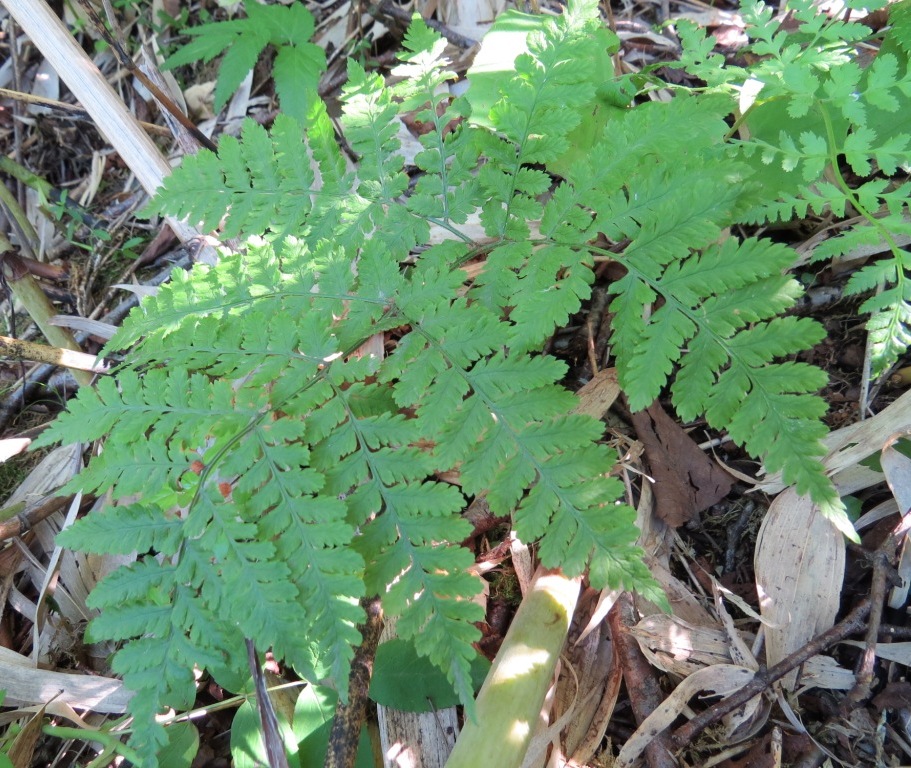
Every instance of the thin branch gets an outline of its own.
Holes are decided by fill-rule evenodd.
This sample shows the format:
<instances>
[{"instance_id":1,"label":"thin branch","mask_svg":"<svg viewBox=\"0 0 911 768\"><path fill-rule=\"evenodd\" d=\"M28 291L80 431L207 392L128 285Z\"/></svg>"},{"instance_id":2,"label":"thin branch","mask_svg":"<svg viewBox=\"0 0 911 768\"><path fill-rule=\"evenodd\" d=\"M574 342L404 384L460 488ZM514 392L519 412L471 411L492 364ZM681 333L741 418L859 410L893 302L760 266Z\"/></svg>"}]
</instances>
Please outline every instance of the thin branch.
<instances>
[{"instance_id":1,"label":"thin branch","mask_svg":"<svg viewBox=\"0 0 911 768\"><path fill-rule=\"evenodd\" d=\"M843 620L802 647L768 670L761 668L749 683L735 693L704 711L676 730L671 737L671 742L676 749L681 749L690 743L708 727L720 721L722 717L743 705L751 699L767 690L774 683L802 664L850 635L860 631L864 626L865 620L871 609L871 599L868 597L855 607Z\"/></svg>"}]
</instances>

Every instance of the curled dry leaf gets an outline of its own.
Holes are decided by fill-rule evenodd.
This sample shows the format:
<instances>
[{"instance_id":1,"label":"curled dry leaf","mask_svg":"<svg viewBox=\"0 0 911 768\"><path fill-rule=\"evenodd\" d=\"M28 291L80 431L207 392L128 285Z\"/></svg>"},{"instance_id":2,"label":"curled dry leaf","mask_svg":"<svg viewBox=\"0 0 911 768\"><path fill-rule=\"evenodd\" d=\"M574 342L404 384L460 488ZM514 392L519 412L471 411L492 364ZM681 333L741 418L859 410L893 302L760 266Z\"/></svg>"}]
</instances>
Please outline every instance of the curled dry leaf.
<instances>
[{"instance_id":1,"label":"curled dry leaf","mask_svg":"<svg viewBox=\"0 0 911 768\"><path fill-rule=\"evenodd\" d=\"M718 627L718 622L703 606L687 585L671 573L665 559L646 556L646 562L654 578L659 582L668 598L674 616L692 625L703 627Z\"/></svg>"},{"instance_id":2,"label":"curled dry leaf","mask_svg":"<svg viewBox=\"0 0 911 768\"><path fill-rule=\"evenodd\" d=\"M801 497L791 488L779 495L771 505L760 530L755 552L755 574L762 616L766 621L766 664L771 667L818 635L833 626L838 608L845 565L845 547L842 535L807 497ZM796 670L784 678L782 684L788 691L796 688L797 676Z\"/></svg>"},{"instance_id":3,"label":"curled dry leaf","mask_svg":"<svg viewBox=\"0 0 911 768\"><path fill-rule=\"evenodd\" d=\"M5 752L11 764L16 768L25 768L33 764L34 753L41 735L45 711L43 707L32 715L22 728L15 736Z\"/></svg>"},{"instance_id":4,"label":"curled dry leaf","mask_svg":"<svg viewBox=\"0 0 911 768\"><path fill-rule=\"evenodd\" d=\"M736 664L750 668L757 671L759 666L743 635L736 627L733 619L725 607L720 586L714 578L712 581L714 601L717 613L722 622L727 638L730 644L729 649L732 659Z\"/></svg>"},{"instance_id":5,"label":"curled dry leaf","mask_svg":"<svg viewBox=\"0 0 911 768\"><path fill-rule=\"evenodd\" d=\"M630 632L636 639L643 654L655 667L682 678L713 664L730 664L734 658L728 634L715 626L693 626L675 617L658 614L643 618ZM829 656L817 655L808 660L802 667L801 689L816 688L847 690L853 686L855 679L851 671L840 666ZM754 668L754 662L736 665ZM750 635L742 635L742 641L752 640ZM907 658L911 658L911 651L907 651Z\"/></svg>"}]
</instances>

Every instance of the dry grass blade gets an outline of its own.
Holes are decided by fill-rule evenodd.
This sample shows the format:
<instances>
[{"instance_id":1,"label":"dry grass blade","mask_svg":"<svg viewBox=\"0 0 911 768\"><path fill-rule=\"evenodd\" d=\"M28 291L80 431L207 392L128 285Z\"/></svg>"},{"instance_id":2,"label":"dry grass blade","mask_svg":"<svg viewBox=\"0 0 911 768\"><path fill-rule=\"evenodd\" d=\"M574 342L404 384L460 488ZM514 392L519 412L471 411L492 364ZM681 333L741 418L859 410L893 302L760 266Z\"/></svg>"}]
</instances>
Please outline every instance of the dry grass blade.
<instances>
[{"instance_id":1,"label":"dry grass blade","mask_svg":"<svg viewBox=\"0 0 911 768\"><path fill-rule=\"evenodd\" d=\"M43 708L31 716L18 734L9 748L7 754L14 768L28 768L32 763L36 746L41 733L44 714Z\"/></svg>"}]
</instances>

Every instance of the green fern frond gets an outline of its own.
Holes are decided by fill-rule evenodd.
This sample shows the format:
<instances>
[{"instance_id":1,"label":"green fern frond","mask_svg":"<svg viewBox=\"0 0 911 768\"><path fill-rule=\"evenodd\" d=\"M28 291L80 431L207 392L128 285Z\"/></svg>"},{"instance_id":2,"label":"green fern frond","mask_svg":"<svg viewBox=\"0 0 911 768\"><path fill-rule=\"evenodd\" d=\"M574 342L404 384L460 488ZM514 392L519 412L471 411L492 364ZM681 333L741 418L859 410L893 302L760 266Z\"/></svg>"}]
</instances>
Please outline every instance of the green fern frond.
<instances>
[{"instance_id":1,"label":"green fern frond","mask_svg":"<svg viewBox=\"0 0 911 768\"><path fill-rule=\"evenodd\" d=\"M903 259L887 258L869 265L851 277L845 292L856 293L869 290L877 290L876 294L865 300L860 310L871 314L867 325L869 334L868 341L871 353L872 373L877 376L882 373L907 351L911 342L911 286L908 275L908 266Z\"/></svg>"},{"instance_id":2,"label":"green fern frond","mask_svg":"<svg viewBox=\"0 0 911 768\"><path fill-rule=\"evenodd\" d=\"M218 156L206 149L184 158L181 166L165 180L152 209L156 211L166 210L199 223L202 230L214 230L223 222L223 232L226 237L273 232L284 235L298 232L312 206L311 197L314 191L314 176L299 124L289 117L278 116L270 133L252 120L245 120L240 141L228 135L220 140Z\"/></svg>"},{"instance_id":3,"label":"green fern frond","mask_svg":"<svg viewBox=\"0 0 911 768\"><path fill-rule=\"evenodd\" d=\"M814 259L839 257L856 249L880 244L892 254L882 268L871 264L854 277L848 287L854 292L883 288L883 293L866 302L864 311L870 311L870 345L875 357L874 368L880 373L907 350L911 333L905 324L904 267L893 237L909 229L904 216L908 194L882 177L849 183L841 167L845 162L853 173L865 178L878 171L889 177L906 165L911 136L897 115L907 109L911 86L911 69L902 39L906 3L890 6L890 18L897 20L870 66L862 68L855 58L855 45L873 32L861 23L829 18L811 3L801 0L789 6L793 21L791 30L782 29L764 4L750 0L743 7L752 52L761 58L747 70L707 64L708 46L694 30L686 30L687 67L704 74L718 91L731 94L730 110L744 126L746 137L734 144L735 150L753 169L756 182L776 192L752 205L744 217L748 222L781 221L827 211L840 218L858 212L864 221L815 248ZM747 101L741 88L751 91Z\"/></svg>"},{"instance_id":4,"label":"green fern frond","mask_svg":"<svg viewBox=\"0 0 911 768\"><path fill-rule=\"evenodd\" d=\"M521 240L529 235L527 221L540 218L541 208L536 198L548 188L550 182L546 176L527 167L531 164L545 164L560 157L568 147L567 136L581 120L577 108L595 101L596 85L588 69L575 65L579 61L591 59L596 53L597 41L590 32L596 27L593 3L571 3L563 15L547 23L542 33L530 36L528 53L516 58L514 76L504 80L501 91L505 95L492 107L489 118L498 132L481 135L482 152L492 161L481 167L479 175L481 187L488 201L483 207L482 222L488 235Z\"/></svg>"},{"instance_id":5,"label":"green fern frond","mask_svg":"<svg viewBox=\"0 0 911 768\"><path fill-rule=\"evenodd\" d=\"M155 549L169 556L177 552L183 536L183 522L174 515L168 516L162 515L159 507L148 504L136 504L104 507L58 534L58 541L64 546L83 551L101 553L124 554ZM109 480L107 487L112 487Z\"/></svg>"},{"instance_id":6,"label":"green fern frond","mask_svg":"<svg viewBox=\"0 0 911 768\"><path fill-rule=\"evenodd\" d=\"M452 99L443 85L457 76L444 67L450 63L442 56L447 44L440 36L421 23L414 23L402 44L405 50L399 57L402 63L393 70L394 75L405 78L393 91L400 100L399 111L415 110L415 120L433 126L433 130L422 135L419 140L425 149L415 157L416 166L425 172L418 180L407 202L408 208L419 216L447 224L451 221L460 225L480 204L477 177L474 172L478 161L478 149L473 126L461 122L471 111L464 98Z\"/></svg>"},{"instance_id":7,"label":"green fern frond","mask_svg":"<svg viewBox=\"0 0 911 768\"><path fill-rule=\"evenodd\" d=\"M411 248L427 239L428 227L424 219L414 215L397 202L408 188L408 178L404 171L404 158L399 151L398 128L398 105L380 77L368 73L356 62L348 60L348 81L343 90L344 115L342 120L349 143L359 157L357 185L350 193L335 199L321 194L320 211L325 220L322 228L313 231L318 237L331 239L348 251L362 246L369 232L392 252L405 257Z\"/></svg>"},{"instance_id":8,"label":"green fern frond","mask_svg":"<svg viewBox=\"0 0 911 768\"><path fill-rule=\"evenodd\" d=\"M889 17L890 29L889 35L900 45L905 52L911 54L911 4L906 0L901 1L890 5Z\"/></svg>"},{"instance_id":9,"label":"green fern frond","mask_svg":"<svg viewBox=\"0 0 911 768\"><path fill-rule=\"evenodd\" d=\"M548 245L536 251L520 270L516 287L509 299L515 306L510 318L513 324L509 345L515 352L536 349L553 333L554 328L564 324L569 317L579 311L582 301L588 298L594 277L590 255L587 251L555 245Z\"/></svg>"},{"instance_id":10,"label":"green fern frond","mask_svg":"<svg viewBox=\"0 0 911 768\"><path fill-rule=\"evenodd\" d=\"M431 305L423 292L414 303L403 296L398 305L415 330L397 348L388 366L380 373L394 384L399 402L415 408L424 439L435 444L434 455L441 469L459 466L463 490L471 494L485 493L492 510L499 515L518 507L515 518L518 533L524 540L540 539L542 562L553 567L560 566L570 573L581 573L599 553L603 526L609 527L604 506L613 497L603 495L610 487L599 478L610 464L606 454L596 453L600 458L571 469L566 459L581 460L602 431L597 421L569 415L574 405L572 397L553 383L561 377L564 366L546 357L530 358L517 353L489 355L503 340L510 326L492 321L476 331L470 348L452 329L471 326L457 316L469 308L460 301L441 296ZM635 583L637 569L617 567L609 573L615 586ZM636 559L634 553L626 557L615 550L613 562L627 566ZM421 361L420 386L413 386L410 373ZM583 468L599 467L589 475Z\"/></svg>"},{"instance_id":11,"label":"green fern frond","mask_svg":"<svg viewBox=\"0 0 911 768\"><path fill-rule=\"evenodd\" d=\"M587 571L593 586L636 589L663 603L636 546L635 512L617 501L623 489L609 474L616 457L601 445L602 423L575 413L576 399L561 385L567 366L538 350L588 299L596 261L611 261L612 352L631 407L639 410L668 390L682 418L705 418L832 512L839 500L820 463L823 372L791 359L823 335L817 323L785 316L800 294L790 249L759 238L740 241L723 233L750 213L883 208L882 227L893 233L907 208L900 187L872 179L853 191L834 172L839 152L858 168L898 167L902 137L865 147L896 94L885 82L892 66L885 57L875 72L832 71L848 54L838 35L861 31L831 24L797 0L800 38L789 38L765 10L753 8L766 98L797 115L794 131L765 132L745 114L753 139L732 145L726 120L743 71L725 69L710 83L715 93L609 110L594 129L585 112L603 107L602 83L581 63L605 52L594 0L583 0L533 35L485 120L470 120L468 101L447 92L451 75L441 39L416 20L408 33L394 88L352 63L343 97L342 130L359 163L349 172L324 105L310 102L300 121L279 116L270 132L248 122L239 141L225 138L219 151L187 158L161 191L159 209L250 237L244 252L176 276L129 317L110 348L130 351L119 375L83 392L43 441L107 439L79 486L125 503L76 522L61 541L103 551L140 550L139 562L112 575L98 590L96 636L126 641L115 662L137 694L131 712L146 721L133 738L151 764L163 737L153 715L191 696L190 663L243 671L243 637L272 650L307 680L330 678L343 691L362 615L360 598L377 594L403 634L445 671L467 703L480 581L468 572L472 555L457 545L471 530L460 514L469 497L485 496L494 514L512 515L519 538L537 542L541 561L574 576ZM887 289L868 301L883 356L898 353L909 318L903 264L881 262L854 276L852 290ZM421 128L422 149L408 173L397 135L405 111ZM577 127L597 133L587 162L560 162ZM688 32L694 67L718 67L705 47ZM478 213L491 242L475 243L462 224ZM823 248L831 255L868 237L860 230ZM859 110L845 94L848 87L874 94ZM763 169L774 176L780 199L770 200ZM778 184L786 172L814 186ZM431 224L453 239L431 241ZM462 266L483 258L470 279ZM458 472L460 486L441 481Z\"/></svg>"},{"instance_id":12,"label":"green fern frond","mask_svg":"<svg viewBox=\"0 0 911 768\"><path fill-rule=\"evenodd\" d=\"M685 420L705 413L711 425L725 429L754 455L762 456L770 472L785 468L788 482L795 482L802 492L830 493L818 457L824 452L820 440L826 430L819 420L826 406L814 393L825 384L824 374L817 369L773 362L815 344L822 338L822 329L813 322L777 317L794 303L801 290L794 280L780 275L795 259L787 248L751 239L741 244L731 240L670 264L658 276L652 260L627 259L628 275L613 285L614 336L619 376L633 409L645 408L658 396L678 360L680 367L671 389L676 409ZM663 305L654 306L660 295Z\"/></svg>"}]
</instances>

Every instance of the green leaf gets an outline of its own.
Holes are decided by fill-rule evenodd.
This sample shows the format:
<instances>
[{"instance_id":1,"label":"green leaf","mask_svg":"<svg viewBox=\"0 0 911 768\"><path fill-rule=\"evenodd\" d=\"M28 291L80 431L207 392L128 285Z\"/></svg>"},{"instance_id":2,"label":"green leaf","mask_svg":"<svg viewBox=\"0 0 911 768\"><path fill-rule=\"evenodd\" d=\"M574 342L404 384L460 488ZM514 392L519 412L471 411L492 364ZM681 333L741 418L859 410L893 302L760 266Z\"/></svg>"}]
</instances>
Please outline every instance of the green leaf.
<instances>
[{"instance_id":1,"label":"green leaf","mask_svg":"<svg viewBox=\"0 0 911 768\"><path fill-rule=\"evenodd\" d=\"M238 707L231 724L230 743L231 754L235 768L258 768L270 764L263 739L261 720L254 700L247 700ZM290 765L298 764L299 749L298 744L305 734L298 732L297 728L293 728L286 715L280 708L276 708L276 715L279 733Z\"/></svg>"},{"instance_id":2,"label":"green leaf","mask_svg":"<svg viewBox=\"0 0 911 768\"><path fill-rule=\"evenodd\" d=\"M157 756L160 764L175 768L189 768L198 751L199 745L199 734L197 729L191 722L179 722L171 725L166 729L167 743L159 752Z\"/></svg>"},{"instance_id":3,"label":"green leaf","mask_svg":"<svg viewBox=\"0 0 911 768\"><path fill-rule=\"evenodd\" d=\"M203 24L187 31L195 38L167 59L164 66L169 69L200 60L207 62L224 52L219 69L214 98L215 109L220 111L259 59L264 48L271 43L277 50L273 73L283 112L303 122L307 119L310 104L316 97L316 88L319 77L326 67L325 54L321 48L308 42L314 31L314 19L303 4L265 5L253 2L246 5L247 18Z\"/></svg>"},{"instance_id":4,"label":"green leaf","mask_svg":"<svg viewBox=\"0 0 911 768\"><path fill-rule=\"evenodd\" d=\"M333 722L338 695L334 690L321 686L307 686L298 697L295 707L293 729L298 741L298 764L303 768L322 766L325 762L330 732ZM360 735L355 764L356 768L374 768L373 754L368 733L364 727Z\"/></svg>"},{"instance_id":5,"label":"green leaf","mask_svg":"<svg viewBox=\"0 0 911 768\"><path fill-rule=\"evenodd\" d=\"M330 733L332 724L328 723L304 739L299 745L299 764L301 768L317 768L325 763L329 742ZM375 768L375 761L373 757L373 751L368 730L364 726L359 735L358 744L354 768Z\"/></svg>"},{"instance_id":6,"label":"green leaf","mask_svg":"<svg viewBox=\"0 0 911 768\"><path fill-rule=\"evenodd\" d=\"M414 644L397 637L379 645L374 662L374 670L370 686L370 698L377 703L394 709L416 712L427 712L459 704L459 696L444 674L425 657L418 654ZM470 666L470 677L475 691L479 689L489 671L490 663L480 655L476 655Z\"/></svg>"}]
</instances>

